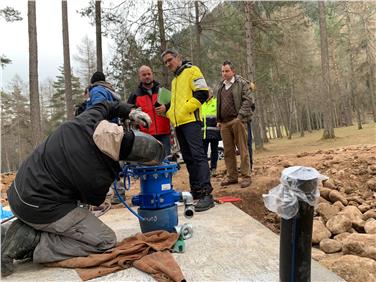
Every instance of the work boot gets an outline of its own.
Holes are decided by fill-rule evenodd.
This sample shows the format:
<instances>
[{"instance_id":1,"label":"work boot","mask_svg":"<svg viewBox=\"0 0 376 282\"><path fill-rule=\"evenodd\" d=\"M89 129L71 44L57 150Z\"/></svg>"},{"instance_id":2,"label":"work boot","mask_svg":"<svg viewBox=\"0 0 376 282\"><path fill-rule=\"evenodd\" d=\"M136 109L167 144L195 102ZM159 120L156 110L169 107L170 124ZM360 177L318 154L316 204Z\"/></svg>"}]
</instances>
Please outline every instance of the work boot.
<instances>
[{"instance_id":1,"label":"work boot","mask_svg":"<svg viewBox=\"0 0 376 282\"><path fill-rule=\"evenodd\" d=\"M221 186L227 186L233 184L237 184L238 182L238 180L236 179L231 179L227 177L225 177L221 182Z\"/></svg>"},{"instance_id":2,"label":"work boot","mask_svg":"<svg viewBox=\"0 0 376 282\"><path fill-rule=\"evenodd\" d=\"M245 188L251 185L251 177L245 177L241 180L240 185L240 187L243 188Z\"/></svg>"},{"instance_id":3,"label":"work boot","mask_svg":"<svg viewBox=\"0 0 376 282\"><path fill-rule=\"evenodd\" d=\"M213 207L214 207L214 202L213 197L210 193L209 195L205 195L197 202L195 206L195 210L196 212L200 212L205 211Z\"/></svg>"},{"instance_id":4,"label":"work boot","mask_svg":"<svg viewBox=\"0 0 376 282\"><path fill-rule=\"evenodd\" d=\"M28 258L32 258L33 252L40 240L40 232L29 226L18 219L17 218L10 226L6 233L5 238L1 245L1 276L3 277L11 275L14 271L13 259L19 260Z\"/></svg>"}]
</instances>

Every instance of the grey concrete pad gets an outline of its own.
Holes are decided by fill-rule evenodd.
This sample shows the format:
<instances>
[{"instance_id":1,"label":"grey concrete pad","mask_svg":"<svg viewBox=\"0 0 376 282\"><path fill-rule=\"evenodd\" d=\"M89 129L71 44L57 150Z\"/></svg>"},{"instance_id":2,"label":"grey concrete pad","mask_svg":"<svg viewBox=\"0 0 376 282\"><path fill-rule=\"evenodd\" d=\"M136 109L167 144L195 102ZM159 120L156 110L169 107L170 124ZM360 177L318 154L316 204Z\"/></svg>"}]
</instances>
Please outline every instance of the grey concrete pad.
<instances>
[{"instance_id":1,"label":"grey concrete pad","mask_svg":"<svg viewBox=\"0 0 376 282\"><path fill-rule=\"evenodd\" d=\"M279 281L279 237L271 231L232 204L221 204L206 212L198 213L191 219L187 220L182 215L183 207L179 207L179 224L189 223L193 226L194 234L192 238L186 241L186 253L174 255L188 281ZM17 265L17 271L3 281L80 281L79 277L74 270L55 268L49 268L29 263ZM100 218L115 231L119 240L141 231L140 230L137 218L125 209L111 210ZM92 280L90 281L155 281L152 277L133 268L125 270ZM312 281L344 281L335 274L316 262L312 260Z\"/></svg>"}]
</instances>

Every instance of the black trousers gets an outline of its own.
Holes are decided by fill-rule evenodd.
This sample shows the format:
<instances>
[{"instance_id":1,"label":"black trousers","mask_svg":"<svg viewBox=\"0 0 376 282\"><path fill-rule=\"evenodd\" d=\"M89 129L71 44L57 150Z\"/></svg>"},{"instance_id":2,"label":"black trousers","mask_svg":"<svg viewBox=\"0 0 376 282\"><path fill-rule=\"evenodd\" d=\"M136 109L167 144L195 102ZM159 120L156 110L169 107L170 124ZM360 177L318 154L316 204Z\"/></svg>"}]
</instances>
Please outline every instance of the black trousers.
<instances>
[{"instance_id":1,"label":"black trousers","mask_svg":"<svg viewBox=\"0 0 376 282\"><path fill-rule=\"evenodd\" d=\"M211 152L210 155L210 169L215 169L217 168L218 154L218 147L219 141L215 139L203 139L203 143L206 156L207 154L210 143Z\"/></svg>"},{"instance_id":2,"label":"black trousers","mask_svg":"<svg viewBox=\"0 0 376 282\"><path fill-rule=\"evenodd\" d=\"M202 140L201 123L199 122L193 122L176 127L176 134L180 147L183 159L186 165L189 174L189 178L191 190L192 194L210 194L213 190L211 185L210 178L210 172L206 154L205 154Z\"/></svg>"}]
</instances>

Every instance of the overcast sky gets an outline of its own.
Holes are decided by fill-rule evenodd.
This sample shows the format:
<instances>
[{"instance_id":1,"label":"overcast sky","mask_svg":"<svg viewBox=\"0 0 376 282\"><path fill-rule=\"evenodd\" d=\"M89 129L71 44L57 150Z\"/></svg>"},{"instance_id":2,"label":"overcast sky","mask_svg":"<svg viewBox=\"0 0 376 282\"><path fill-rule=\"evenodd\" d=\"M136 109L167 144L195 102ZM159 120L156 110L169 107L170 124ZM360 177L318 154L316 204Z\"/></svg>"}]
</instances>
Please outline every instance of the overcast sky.
<instances>
[{"instance_id":1,"label":"overcast sky","mask_svg":"<svg viewBox=\"0 0 376 282\"><path fill-rule=\"evenodd\" d=\"M63 66L62 23L61 0L36 0L37 22L38 50L38 61L39 81L43 81L47 78L55 78L59 73L57 69L59 66ZM0 9L9 6L19 10L23 19L22 21L9 23L0 18L0 31L1 37L0 50L0 54L12 60L12 64L8 65L1 71L0 80L0 88L7 88L13 77L17 74L26 82L28 81L28 45L27 4L27 0L0 0ZM89 0L70 0L68 4L69 37L70 45L71 64L73 68L75 64L73 57L77 52L77 47L81 42L82 38L86 35L95 42L95 27L89 24L89 19L81 17L76 11L88 6ZM108 42L103 38L104 57L106 57L108 48ZM111 1L106 1L101 5L107 5ZM113 0L115 3L120 1Z\"/></svg>"}]
</instances>

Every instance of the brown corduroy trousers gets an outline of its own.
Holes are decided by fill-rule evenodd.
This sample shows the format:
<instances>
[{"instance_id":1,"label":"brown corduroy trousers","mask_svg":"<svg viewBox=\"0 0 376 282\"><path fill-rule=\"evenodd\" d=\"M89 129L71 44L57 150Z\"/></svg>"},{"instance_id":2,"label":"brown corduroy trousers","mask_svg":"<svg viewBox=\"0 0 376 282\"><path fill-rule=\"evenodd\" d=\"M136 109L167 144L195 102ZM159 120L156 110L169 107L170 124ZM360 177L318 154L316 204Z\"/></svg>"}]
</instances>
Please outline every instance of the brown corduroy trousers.
<instances>
[{"instance_id":1,"label":"brown corduroy trousers","mask_svg":"<svg viewBox=\"0 0 376 282\"><path fill-rule=\"evenodd\" d=\"M228 179L233 180L237 180L238 176L236 154L236 148L238 148L240 155L241 164L240 165L240 172L242 177L250 177L250 167L248 147L247 140L248 140L247 131L247 127L240 119L236 118L228 122L221 123L221 135L223 140L224 150L224 158L227 171L227 175Z\"/></svg>"}]
</instances>

